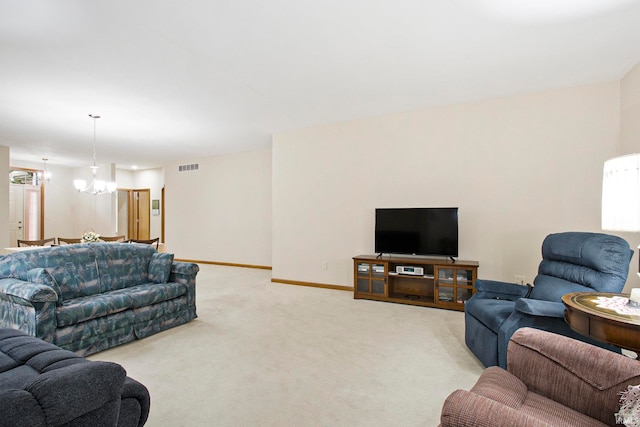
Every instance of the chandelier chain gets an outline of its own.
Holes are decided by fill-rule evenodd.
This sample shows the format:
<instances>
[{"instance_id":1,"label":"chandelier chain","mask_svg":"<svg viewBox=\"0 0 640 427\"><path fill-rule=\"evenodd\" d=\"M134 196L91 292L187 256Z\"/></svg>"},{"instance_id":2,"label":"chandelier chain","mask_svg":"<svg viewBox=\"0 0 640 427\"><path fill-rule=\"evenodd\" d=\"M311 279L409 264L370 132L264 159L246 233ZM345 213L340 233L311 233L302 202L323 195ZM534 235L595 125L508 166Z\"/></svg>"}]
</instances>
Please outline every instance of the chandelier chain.
<instances>
[{"instance_id":1,"label":"chandelier chain","mask_svg":"<svg viewBox=\"0 0 640 427\"><path fill-rule=\"evenodd\" d=\"M77 191L95 195L113 193L117 187L115 182L108 182L97 179L98 165L97 167L96 142L96 120L101 117L99 115L89 114L89 116L94 120L93 145L93 163L90 167L92 175L91 183L87 184L83 179L74 180L74 185Z\"/></svg>"}]
</instances>

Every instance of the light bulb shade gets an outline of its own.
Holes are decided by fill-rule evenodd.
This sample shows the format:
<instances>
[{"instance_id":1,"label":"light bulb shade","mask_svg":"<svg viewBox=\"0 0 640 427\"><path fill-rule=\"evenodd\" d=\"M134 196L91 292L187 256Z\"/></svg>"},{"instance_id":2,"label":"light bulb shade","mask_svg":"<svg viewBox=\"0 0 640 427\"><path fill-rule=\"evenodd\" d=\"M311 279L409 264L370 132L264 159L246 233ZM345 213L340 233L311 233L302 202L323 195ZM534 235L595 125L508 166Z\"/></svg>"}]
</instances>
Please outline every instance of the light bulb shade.
<instances>
[{"instance_id":1,"label":"light bulb shade","mask_svg":"<svg viewBox=\"0 0 640 427\"><path fill-rule=\"evenodd\" d=\"M79 191L83 191L86 187L86 181L81 179L77 179L73 181L75 189Z\"/></svg>"},{"instance_id":2,"label":"light bulb shade","mask_svg":"<svg viewBox=\"0 0 640 427\"><path fill-rule=\"evenodd\" d=\"M640 232L640 154L631 154L610 159L605 162L603 170L602 205L602 230Z\"/></svg>"},{"instance_id":3,"label":"light bulb shade","mask_svg":"<svg viewBox=\"0 0 640 427\"><path fill-rule=\"evenodd\" d=\"M116 182L107 182L106 187L108 192L112 192L116 191L117 187L117 186Z\"/></svg>"},{"instance_id":4,"label":"light bulb shade","mask_svg":"<svg viewBox=\"0 0 640 427\"><path fill-rule=\"evenodd\" d=\"M94 190L99 193L104 192L106 188L106 182L102 180L95 180L94 183Z\"/></svg>"}]
</instances>

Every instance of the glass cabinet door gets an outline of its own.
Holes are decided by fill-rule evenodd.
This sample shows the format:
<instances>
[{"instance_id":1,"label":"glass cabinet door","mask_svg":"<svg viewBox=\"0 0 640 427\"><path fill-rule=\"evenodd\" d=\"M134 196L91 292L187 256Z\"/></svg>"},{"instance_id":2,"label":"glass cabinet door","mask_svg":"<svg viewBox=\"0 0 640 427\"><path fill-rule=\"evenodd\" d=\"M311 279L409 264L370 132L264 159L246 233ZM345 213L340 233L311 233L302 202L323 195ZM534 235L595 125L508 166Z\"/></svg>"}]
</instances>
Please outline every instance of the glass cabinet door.
<instances>
[{"instance_id":1,"label":"glass cabinet door","mask_svg":"<svg viewBox=\"0 0 640 427\"><path fill-rule=\"evenodd\" d=\"M456 302L464 304L468 300L471 298L473 292L472 288L464 288L458 287L456 290L457 293Z\"/></svg>"},{"instance_id":2,"label":"glass cabinet door","mask_svg":"<svg viewBox=\"0 0 640 427\"><path fill-rule=\"evenodd\" d=\"M357 262L357 271L356 284L357 292L370 293L370 264L366 262Z\"/></svg>"},{"instance_id":3,"label":"glass cabinet door","mask_svg":"<svg viewBox=\"0 0 640 427\"><path fill-rule=\"evenodd\" d=\"M474 270L470 269L452 267L438 268L437 292L438 290L437 302L465 303L471 297L473 292Z\"/></svg>"},{"instance_id":4,"label":"glass cabinet door","mask_svg":"<svg viewBox=\"0 0 640 427\"><path fill-rule=\"evenodd\" d=\"M377 295L385 295L385 264L378 263L374 263L371 267L371 293Z\"/></svg>"},{"instance_id":5,"label":"glass cabinet door","mask_svg":"<svg viewBox=\"0 0 640 427\"><path fill-rule=\"evenodd\" d=\"M454 292L455 290L455 268L438 268L437 285L437 302L454 302L455 296Z\"/></svg>"},{"instance_id":6,"label":"glass cabinet door","mask_svg":"<svg viewBox=\"0 0 640 427\"><path fill-rule=\"evenodd\" d=\"M384 296L386 287L386 278L385 263L378 263L359 261L357 262L356 283L357 292L375 295Z\"/></svg>"},{"instance_id":7,"label":"glass cabinet door","mask_svg":"<svg viewBox=\"0 0 640 427\"><path fill-rule=\"evenodd\" d=\"M475 278L474 275L475 271L471 269L465 269L461 268L456 270L456 295L455 302L463 304L472 296L473 292L473 286Z\"/></svg>"}]
</instances>

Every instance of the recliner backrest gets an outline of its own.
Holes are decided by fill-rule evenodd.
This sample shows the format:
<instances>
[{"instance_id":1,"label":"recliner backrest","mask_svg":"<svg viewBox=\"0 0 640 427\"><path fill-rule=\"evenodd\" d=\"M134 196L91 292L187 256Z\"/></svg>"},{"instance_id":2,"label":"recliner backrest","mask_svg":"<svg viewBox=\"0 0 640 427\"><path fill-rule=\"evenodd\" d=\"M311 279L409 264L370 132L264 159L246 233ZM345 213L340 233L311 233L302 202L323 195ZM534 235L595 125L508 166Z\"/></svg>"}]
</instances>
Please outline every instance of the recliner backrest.
<instances>
[{"instance_id":1,"label":"recliner backrest","mask_svg":"<svg viewBox=\"0 0 640 427\"><path fill-rule=\"evenodd\" d=\"M561 302L562 295L572 292L597 291L602 292L621 292L626 281L629 269L629 265L633 252L626 241L620 237L598 233L574 232L554 233L546 237L542 246L542 255L543 259L539 266L538 273L534 281L535 286L529 298Z\"/></svg>"}]
</instances>

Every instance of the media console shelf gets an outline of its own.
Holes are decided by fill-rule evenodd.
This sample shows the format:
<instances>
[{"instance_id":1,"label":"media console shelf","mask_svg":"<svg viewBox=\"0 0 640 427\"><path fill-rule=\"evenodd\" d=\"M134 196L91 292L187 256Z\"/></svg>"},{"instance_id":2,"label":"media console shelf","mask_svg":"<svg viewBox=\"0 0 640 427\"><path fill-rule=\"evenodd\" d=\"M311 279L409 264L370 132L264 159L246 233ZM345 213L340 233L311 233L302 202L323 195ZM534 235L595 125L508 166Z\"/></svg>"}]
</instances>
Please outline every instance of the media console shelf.
<instances>
[{"instance_id":1,"label":"media console shelf","mask_svg":"<svg viewBox=\"0 0 640 427\"><path fill-rule=\"evenodd\" d=\"M454 262L448 259L440 258L418 258L384 255L380 257L373 255L360 255L353 258L354 262L354 298L375 300L456 310L463 311L465 302L473 295L475 282L477 277L478 262L458 260ZM399 273L398 267L404 267L413 274Z\"/></svg>"}]
</instances>

